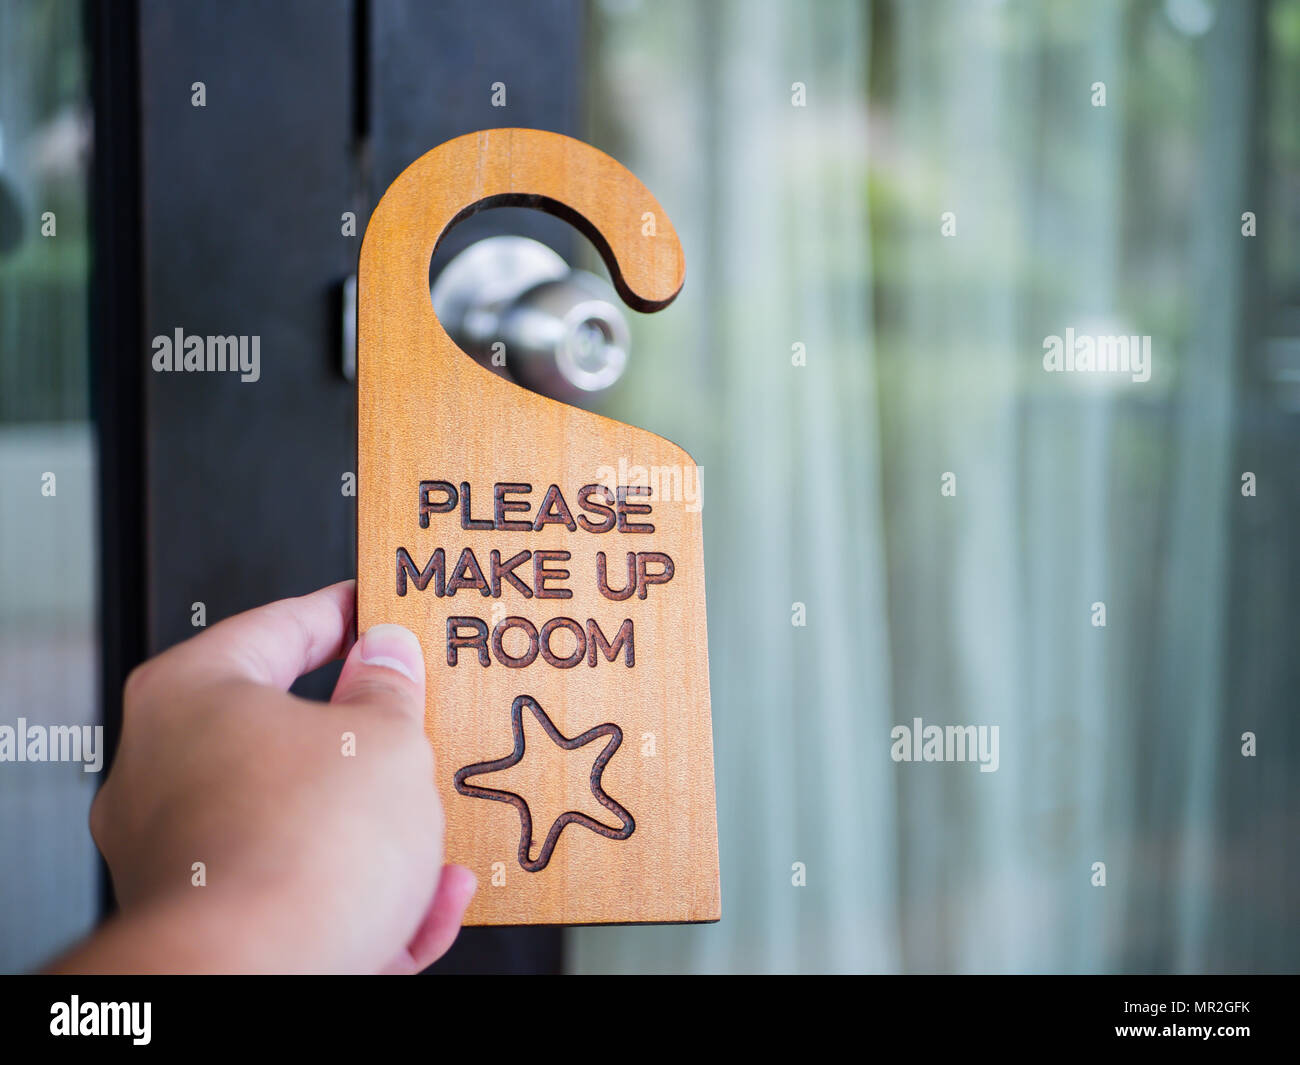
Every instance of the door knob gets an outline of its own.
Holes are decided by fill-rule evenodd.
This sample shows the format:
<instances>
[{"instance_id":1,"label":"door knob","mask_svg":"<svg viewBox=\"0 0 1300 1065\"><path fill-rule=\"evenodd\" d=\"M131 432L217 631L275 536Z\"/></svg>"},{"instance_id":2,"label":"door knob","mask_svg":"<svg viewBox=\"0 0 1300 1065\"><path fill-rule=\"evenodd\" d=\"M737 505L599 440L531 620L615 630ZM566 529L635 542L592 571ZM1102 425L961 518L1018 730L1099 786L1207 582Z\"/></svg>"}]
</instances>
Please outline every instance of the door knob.
<instances>
[{"instance_id":1,"label":"door knob","mask_svg":"<svg viewBox=\"0 0 1300 1065\"><path fill-rule=\"evenodd\" d=\"M587 271L572 269L557 252L534 240L515 236L496 236L476 242L451 260L435 279L431 293L435 314L453 340L481 365L539 394L572 403L584 403L608 391L624 375L631 337L616 294L606 281Z\"/></svg>"}]
</instances>

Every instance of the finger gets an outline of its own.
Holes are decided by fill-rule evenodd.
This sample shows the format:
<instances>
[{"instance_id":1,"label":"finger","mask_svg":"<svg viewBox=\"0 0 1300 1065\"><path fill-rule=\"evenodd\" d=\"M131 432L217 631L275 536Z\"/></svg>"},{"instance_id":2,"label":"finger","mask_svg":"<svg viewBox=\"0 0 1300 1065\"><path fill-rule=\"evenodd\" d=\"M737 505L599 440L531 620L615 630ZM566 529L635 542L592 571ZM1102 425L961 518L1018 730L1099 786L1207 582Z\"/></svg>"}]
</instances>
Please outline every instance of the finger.
<instances>
[{"instance_id":1,"label":"finger","mask_svg":"<svg viewBox=\"0 0 1300 1065\"><path fill-rule=\"evenodd\" d=\"M417 932L405 950L382 971L391 974L406 974L420 972L444 955L454 942L463 923L465 912L477 888L477 877L466 867L454 864L444 865L434 896Z\"/></svg>"},{"instance_id":2,"label":"finger","mask_svg":"<svg viewBox=\"0 0 1300 1065\"><path fill-rule=\"evenodd\" d=\"M423 720L425 701L423 653L417 638L410 630L396 624L380 624L366 631L348 654L331 700L333 704L363 704L392 706L419 720Z\"/></svg>"},{"instance_id":3,"label":"finger","mask_svg":"<svg viewBox=\"0 0 1300 1065\"><path fill-rule=\"evenodd\" d=\"M158 672L175 670L191 678L248 680L286 690L300 676L341 656L353 624L355 601L355 581L348 580L304 596L280 600L231 617L160 655L148 668Z\"/></svg>"},{"instance_id":4,"label":"finger","mask_svg":"<svg viewBox=\"0 0 1300 1065\"><path fill-rule=\"evenodd\" d=\"M425 969L448 951L457 937L464 920L465 912L477 889L477 878L467 867L455 864L444 866L434 898L418 931L407 949L417 971Z\"/></svg>"}]
</instances>

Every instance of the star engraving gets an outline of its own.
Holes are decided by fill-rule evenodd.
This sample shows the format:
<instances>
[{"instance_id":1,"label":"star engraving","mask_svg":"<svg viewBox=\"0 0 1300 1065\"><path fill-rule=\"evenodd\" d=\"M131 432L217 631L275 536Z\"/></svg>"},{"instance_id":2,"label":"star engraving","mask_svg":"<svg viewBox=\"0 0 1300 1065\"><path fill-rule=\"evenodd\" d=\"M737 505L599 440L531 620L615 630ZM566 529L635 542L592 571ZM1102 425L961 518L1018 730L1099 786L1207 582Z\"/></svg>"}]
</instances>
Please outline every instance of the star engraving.
<instances>
[{"instance_id":1,"label":"star engraving","mask_svg":"<svg viewBox=\"0 0 1300 1065\"><path fill-rule=\"evenodd\" d=\"M610 839L623 840L631 836L636 826L631 814L604 792L601 783L603 771L622 741L622 730L614 723L597 725L571 740L563 736L537 701L530 696L521 695L512 702L511 718L514 746L511 754L497 760L472 764L461 769L454 775L454 785L459 794L510 803L517 809L522 824L518 856L519 863L528 872L538 872L547 866L563 829L570 823L578 824ZM551 740L568 751L587 745L603 735L610 738L594 762L590 776L591 792L598 802L622 821L622 828L610 828L579 812L566 811L557 818L549 830L536 860L528 858L532 848L532 815L526 800L512 792L466 784L467 779L507 769L519 763L525 752L523 708L530 709Z\"/></svg>"}]
</instances>

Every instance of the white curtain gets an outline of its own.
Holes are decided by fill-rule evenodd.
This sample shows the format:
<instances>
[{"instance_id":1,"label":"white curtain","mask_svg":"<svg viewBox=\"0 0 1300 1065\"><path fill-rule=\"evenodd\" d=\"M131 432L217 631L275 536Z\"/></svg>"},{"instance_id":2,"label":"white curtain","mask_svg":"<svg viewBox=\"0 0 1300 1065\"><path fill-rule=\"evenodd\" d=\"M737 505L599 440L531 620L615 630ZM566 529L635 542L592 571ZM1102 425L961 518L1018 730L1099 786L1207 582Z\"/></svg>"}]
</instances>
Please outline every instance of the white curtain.
<instances>
[{"instance_id":1,"label":"white curtain","mask_svg":"<svg viewBox=\"0 0 1300 1065\"><path fill-rule=\"evenodd\" d=\"M1102 971L1231 967L1233 906L1222 899L1222 814L1241 798L1222 789L1224 759L1239 757L1223 685L1234 375L1241 283L1240 207L1247 177L1252 13L1248 5L1176 5L1175 19L1159 3L829 2L610 3L594 8L591 139L634 169L674 218L687 252L687 289L669 310L636 323L633 378L613 414L677 439L702 463L723 902L718 926L576 930L568 942L575 971ZM1151 380L1044 373L1043 339L1066 332L1152 336ZM926 724L999 726L1000 766L893 763L889 729L917 718ZM1193 107L1170 92L1191 85Z\"/></svg>"},{"instance_id":2,"label":"white curtain","mask_svg":"<svg viewBox=\"0 0 1300 1065\"><path fill-rule=\"evenodd\" d=\"M867 257L865 56L869 29L858 5L833 4L811 21L795 5L671 4L616 10L598 25L598 98L611 104L604 145L633 169L660 198L684 239L688 285L670 311L638 322L636 366L619 413L683 443L703 466L706 559L724 921L713 927L580 931L572 941L577 969L747 970L895 968L899 962L893 785L876 738L889 732L889 699L880 479ZM795 82L803 82L807 107L794 107ZM800 344L807 366L791 365Z\"/></svg>"}]
</instances>

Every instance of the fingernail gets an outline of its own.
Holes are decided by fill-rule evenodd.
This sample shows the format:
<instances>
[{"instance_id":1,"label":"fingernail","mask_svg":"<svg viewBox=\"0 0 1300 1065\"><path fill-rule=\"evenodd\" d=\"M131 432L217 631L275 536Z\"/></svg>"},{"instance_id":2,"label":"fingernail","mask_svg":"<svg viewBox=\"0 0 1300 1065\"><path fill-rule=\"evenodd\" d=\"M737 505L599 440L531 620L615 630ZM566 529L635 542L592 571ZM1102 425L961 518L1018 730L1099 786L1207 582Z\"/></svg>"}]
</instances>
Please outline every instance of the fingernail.
<instances>
[{"instance_id":1,"label":"fingernail","mask_svg":"<svg viewBox=\"0 0 1300 1065\"><path fill-rule=\"evenodd\" d=\"M466 905L470 901L477 892L478 884L478 879L476 875L465 866L460 867L465 870L466 877L465 878L466 882L461 889L463 901Z\"/></svg>"},{"instance_id":2,"label":"fingernail","mask_svg":"<svg viewBox=\"0 0 1300 1065\"><path fill-rule=\"evenodd\" d=\"M405 627L395 624L380 624L371 628L364 633L360 641L360 659L364 664L378 666L395 670L417 684L423 674L423 652L416 636Z\"/></svg>"}]
</instances>

